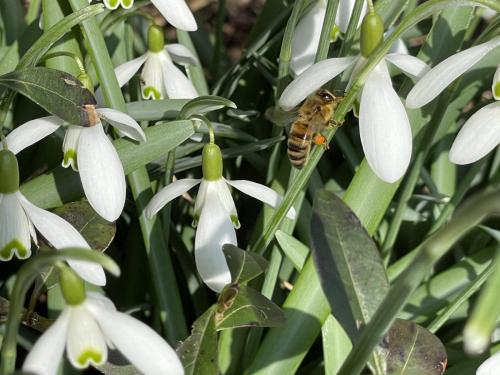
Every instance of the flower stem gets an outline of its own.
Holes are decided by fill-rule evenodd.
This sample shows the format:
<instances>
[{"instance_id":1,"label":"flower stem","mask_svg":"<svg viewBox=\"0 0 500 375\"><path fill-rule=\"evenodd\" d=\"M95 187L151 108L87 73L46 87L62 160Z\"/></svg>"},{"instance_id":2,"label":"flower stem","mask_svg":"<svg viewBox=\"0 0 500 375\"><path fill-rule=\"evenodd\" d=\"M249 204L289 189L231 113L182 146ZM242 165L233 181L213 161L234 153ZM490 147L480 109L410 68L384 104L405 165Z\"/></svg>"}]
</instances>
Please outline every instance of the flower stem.
<instances>
[{"instance_id":1,"label":"flower stem","mask_svg":"<svg viewBox=\"0 0 500 375\"><path fill-rule=\"evenodd\" d=\"M368 7L369 13L373 14L375 13L375 9L373 4L373 0L367 0Z\"/></svg>"}]
</instances>

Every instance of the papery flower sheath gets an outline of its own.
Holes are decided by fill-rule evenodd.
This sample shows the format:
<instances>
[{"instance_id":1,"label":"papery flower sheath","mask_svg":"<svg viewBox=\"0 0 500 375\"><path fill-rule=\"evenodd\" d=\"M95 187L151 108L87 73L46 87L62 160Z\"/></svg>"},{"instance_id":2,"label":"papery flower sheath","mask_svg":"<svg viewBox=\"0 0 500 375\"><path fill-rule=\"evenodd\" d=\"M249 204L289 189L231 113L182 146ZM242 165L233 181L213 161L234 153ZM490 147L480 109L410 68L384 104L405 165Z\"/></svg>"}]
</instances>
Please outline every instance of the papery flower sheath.
<instances>
[{"instance_id":1,"label":"papery flower sheath","mask_svg":"<svg viewBox=\"0 0 500 375\"><path fill-rule=\"evenodd\" d=\"M42 132L34 132L28 135L17 128L8 135L6 141L8 149L0 149L0 261L10 261L14 255L21 260L31 257L31 238L37 245L37 238L36 229L56 249L75 247L91 250L89 246L82 236L72 225L62 218L31 203L19 190L19 172L15 154L44 137ZM72 260L68 260L68 264L85 280L96 285L106 285L106 278L101 266L91 262Z\"/></svg>"},{"instance_id":2,"label":"papery flower sheath","mask_svg":"<svg viewBox=\"0 0 500 375\"><path fill-rule=\"evenodd\" d=\"M39 375L52 375L56 374L65 349L67 357L72 365L78 369L84 369L92 365L97 366L105 364L107 360L108 350L107 346L118 349L141 373L148 375L166 374L171 375L182 375L184 371L181 363L174 350L152 329L138 320L126 314L117 311L112 301L96 293L87 293L87 297L82 303L75 305L66 305L61 313L51 327L45 331L32 348L24 362L22 370L28 372Z\"/></svg>"},{"instance_id":3,"label":"papery flower sheath","mask_svg":"<svg viewBox=\"0 0 500 375\"><path fill-rule=\"evenodd\" d=\"M497 146L500 142L500 64L493 77L492 88L493 97L496 101L481 108L468 119L460 130L452 145L449 156L450 160L456 164L467 164L472 163L482 158ZM500 36L487 42L460 52L449 57L433 68L417 83L407 96L406 105L410 108L419 108L433 100L448 86L456 79L462 75L478 63L489 53L500 46Z\"/></svg>"},{"instance_id":4,"label":"papery flower sheath","mask_svg":"<svg viewBox=\"0 0 500 375\"><path fill-rule=\"evenodd\" d=\"M231 186L275 208L279 205L282 199L280 195L268 187L251 181L243 180L230 181L222 177L222 158L220 150L216 144L207 144L203 151L203 179L183 179L173 182L165 187L154 196L145 209L146 215L151 218L155 214L169 202L199 184L199 188L195 203L194 214L194 223L197 227L195 241L195 259L198 271L206 285L216 292L220 292L225 286L231 282L231 275L222 250L223 244L230 244L237 245L235 229L240 227L236 208L228 186ZM292 220L295 216L295 212L292 208L286 215Z\"/></svg>"},{"instance_id":5,"label":"papery flower sheath","mask_svg":"<svg viewBox=\"0 0 500 375\"><path fill-rule=\"evenodd\" d=\"M165 45L161 28L153 25L149 28L148 35L148 51L143 55L116 67L115 72L120 87L126 84L144 64L141 75L141 81L142 95L144 99L191 99L197 97L198 93L191 82L186 76L174 63L175 62L184 66L191 65L197 65L198 61L191 51L181 44L173 44Z\"/></svg>"},{"instance_id":6,"label":"papery flower sheath","mask_svg":"<svg viewBox=\"0 0 500 375\"><path fill-rule=\"evenodd\" d=\"M151 0L151 2L169 23L178 29L186 31L193 31L197 30L197 24L191 11L185 1L186 0ZM134 0L102 0L108 9L116 9L120 6L126 9L130 9L134 5Z\"/></svg>"},{"instance_id":7,"label":"papery flower sheath","mask_svg":"<svg viewBox=\"0 0 500 375\"><path fill-rule=\"evenodd\" d=\"M65 167L71 166L74 170L79 172L85 194L90 204L99 215L109 221L115 221L120 215L124 207L126 195L126 182L123 167L114 146L104 131L101 118L117 129L121 134L137 141L146 141L145 134L137 122L128 115L117 110L106 108L97 108L91 107L89 111L95 111L96 122L88 127L75 126L69 125L63 143L64 158L62 164ZM63 120L55 116L49 116L29 121L13 131L21 137L28 137L37 133L40 139L54 132L63 124Z\"/></svg>"},{"instance_id":8,"label":"papery flower sheath","mask_svg":"<svg viewBox=\"0 0 500 375\"><path fill-rule=\"evenodd\" d=\"M394 65L412 78L418 78L428 70L428 66L417 58L406 54L394 53L388 53L370 73L367 77L361 92L359 119L360 135L363 149L369 165L376 175L385 182L393 183L401 178L405 172L411 159L412 141L411 128L405 108L399 97L393 88L387 65L387 61ZM367 61L367 57L380 41L370 48L362 48L362 55L357 57L330 58L312 65L287 86L279 100L279 106L286 110L294 108L308 96L335 77L351 67L351 81ZM374 17L374 14L369 14L364 18ZM379 32L382 40L383 27ZM370 37L376 33L369 33Z\"/></svg>"}]
</instances>

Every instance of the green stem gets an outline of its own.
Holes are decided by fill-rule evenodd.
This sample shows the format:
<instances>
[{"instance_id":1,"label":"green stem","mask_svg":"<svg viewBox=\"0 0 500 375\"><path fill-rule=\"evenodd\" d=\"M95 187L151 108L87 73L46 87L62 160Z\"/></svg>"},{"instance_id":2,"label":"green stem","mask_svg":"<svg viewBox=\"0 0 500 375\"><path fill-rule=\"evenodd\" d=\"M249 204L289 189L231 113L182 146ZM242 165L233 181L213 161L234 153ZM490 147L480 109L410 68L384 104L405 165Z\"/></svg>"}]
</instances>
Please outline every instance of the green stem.
<instances>
[{"instance_id":1,"label":"green stem","mask_svg":"<svg viewBox=\"0 0 500 375\"><path fill-rule=\"evenodd\" d=\"M488 193L484 193L471 199L464 206L446 226L425 241L417 255L405 273L398 278L368 324L362 331L359 339L340 371L338 375L358 375L363 369L374 348L381 340L396 318L397 314L401 311L413 292L424 279L432 267L452 246L456 242L468 232L489 216L500 213L500 190Z\"/></svg>"},{"instance_id":2,"label":"green stem","mask_svg":"<svg viewBox=\"0 0 500 375\"><path fill-rule=\"evenodd\" d=\"M14 371L17 351L16 344L16 339L18 330L22 317L23 306L26 294L30 286L39 275L41 270L58 262L70 259L75 260L89 261L98 263L115 276L119 276L120 272L118 265L109 257L102 253L85 249L66 249L41 253L24 263L17 273L9 306L9 313L6 325L6 332L3 339L2 348L0 355L0 375L9 375Z\"/></svg>"},{"instance_id":3,"label":"green stem","mask_svg":"<svg viewBox=\"0 0 500 375\"><path fill-rule=\"evenodd\" d=\"M174 343L186 337L187 333L187 328L183 312L182 304L175 277L175 273L169 253L166 249L161 225L158 219L149 220L145 217L144 208L152 197L151 184L146 168L142 167L128 174L128 179L136 204L139 214L139 221L147 253L156 295L156 300L159 306L161 323L163 330L170 342ZM97 20L93 18L82 22L83 30L89 47L88 51L90 55L97 74L105 101L110 106L123 112L128 111L115 75L113 65ZM76 11L88 5L87 0L69 0L72 8Z\"/></svg>"},{"instance_id":4,"label":"green stem","mask_svg":"<svg viewBox=\"0 0 500 375\"><path fill-rule=\"evenodd\" d=\"M326 9L325 17L323 23L319 43L315 58L315 63L323 60L327 58L330 44L330 35L335 23L336 16L339 4L339 0L329 0Z\"/></svg>"}]
</instances>

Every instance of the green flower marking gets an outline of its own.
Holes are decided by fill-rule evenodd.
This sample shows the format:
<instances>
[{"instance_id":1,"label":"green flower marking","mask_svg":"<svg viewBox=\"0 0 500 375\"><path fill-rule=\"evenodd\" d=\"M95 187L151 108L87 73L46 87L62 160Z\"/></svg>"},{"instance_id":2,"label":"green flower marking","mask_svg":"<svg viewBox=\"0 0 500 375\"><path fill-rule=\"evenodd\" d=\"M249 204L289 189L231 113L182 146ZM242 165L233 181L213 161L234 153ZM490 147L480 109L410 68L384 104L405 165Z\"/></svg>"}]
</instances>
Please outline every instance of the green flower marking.
<instances>
[{"instance_id":1,"label":"green flower marking","mask_svg":"<svg viewBox=\"0 0 500 375\"><path fill-rule=\"evenodd\" d=\"M29 257L29 253L25 246L19 241L19 240L15 239L5 245L0 251L0 259L5 260L11 259L13 255L13 252L16 252L19 259L25 259Z\"/></svg>"},{"instance_id":2,"label":"green flower marking","mask_svg":"<svg viewBox=\"0 0 500 375\"><path fill-rule=\"evenodd\" d=\"M143 97L146 99L150 98L150 97L154 99L154 100L158 100L162 99L161 94L157 89L152 86L147 86L143 88Z\"/></svg>"},{"instance_id":3,"label":"green flower marking","mask_svg":"<svg viewBox=\"0 0 500 375\"><path fill-rule=\"evenodd\" d=\"M102 353L101 353L96 350L92 348L88 348L83 352L80 355L77 359L77 362L83 366L85 366L90 363L96 364L101 364L103 360L103 358Z\"/></svg>"}]
</instances>

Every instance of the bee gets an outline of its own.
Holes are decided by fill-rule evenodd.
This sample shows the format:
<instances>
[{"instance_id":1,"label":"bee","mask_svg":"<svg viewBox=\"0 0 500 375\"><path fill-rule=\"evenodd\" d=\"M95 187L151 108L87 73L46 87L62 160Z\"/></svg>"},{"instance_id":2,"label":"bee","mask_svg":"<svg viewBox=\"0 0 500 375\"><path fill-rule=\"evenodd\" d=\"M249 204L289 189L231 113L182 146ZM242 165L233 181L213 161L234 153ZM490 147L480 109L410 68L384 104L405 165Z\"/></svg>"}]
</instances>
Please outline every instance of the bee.
<instances>
[{"instance_id":1,"label":"bee","mask_svg":"<svg viewBox=\"0 0 500 375\"><path fill-rule=\"evenodd\" d=\"M291 126L287 142L289 160L294 167L301 170L306 164L308 159L312 143L322 146L328 150L328 144L327 139L320 133L327 127L333 125L331 118L342 97L335 97L332 93L327 90L322 89L307 98L295 114L294 120ZM279 125L283 125L272 119L278 116L276 108L268 113L268 118L273 122Z\"/></svg>"}]
</instances>

